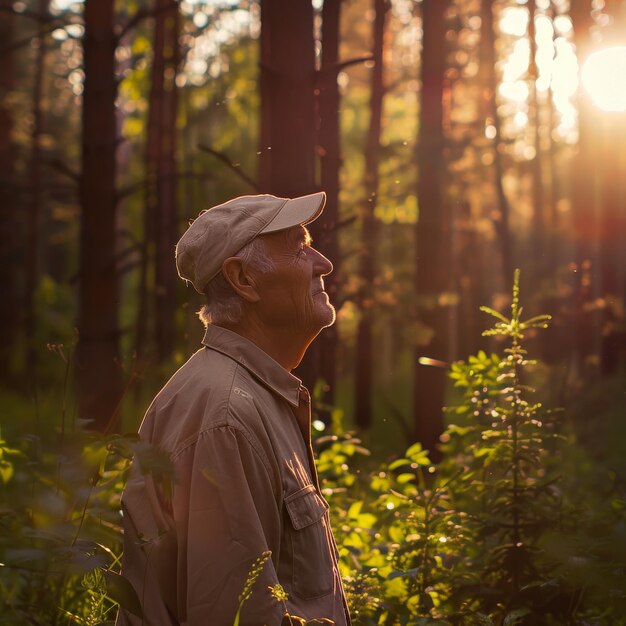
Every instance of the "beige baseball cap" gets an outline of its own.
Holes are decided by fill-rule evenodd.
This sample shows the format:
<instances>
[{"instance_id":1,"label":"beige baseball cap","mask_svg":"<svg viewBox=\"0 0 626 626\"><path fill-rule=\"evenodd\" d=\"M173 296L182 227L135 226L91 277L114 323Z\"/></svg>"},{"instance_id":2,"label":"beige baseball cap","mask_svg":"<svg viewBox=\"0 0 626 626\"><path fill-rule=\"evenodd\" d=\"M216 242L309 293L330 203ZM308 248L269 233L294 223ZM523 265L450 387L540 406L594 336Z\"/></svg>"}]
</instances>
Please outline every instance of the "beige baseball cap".
<instances>
[{"instance_id":1,"label":"beige baseball cap","mask_svg":"<svg viewBox=\"0 0 626 626\"><path fill-rule=\"evenodd\" d=\"M257 236L287 229L313 221L321 214L327 197L324 191L312 194L290 199L265 194L239 197L204 211L192 222L176 246L176 264L179 276L192 284L199 293L203 293L206 286L221 270L224 260L234 255Z\"/></svg>"}]
</instances>

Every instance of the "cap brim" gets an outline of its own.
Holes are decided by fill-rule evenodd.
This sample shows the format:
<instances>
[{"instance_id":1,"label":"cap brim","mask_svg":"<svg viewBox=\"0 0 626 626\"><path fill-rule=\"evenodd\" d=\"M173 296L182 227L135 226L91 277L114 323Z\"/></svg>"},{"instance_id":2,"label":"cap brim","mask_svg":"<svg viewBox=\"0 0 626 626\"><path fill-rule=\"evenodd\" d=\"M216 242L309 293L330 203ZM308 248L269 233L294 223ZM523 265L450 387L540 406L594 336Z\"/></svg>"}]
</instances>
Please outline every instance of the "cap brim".
<instances>
[{"instance_id":1,"label":"cap brim","mask_svg":"<svg viewBox=\"0 0 626 626\"><path fill-rule=\"evenodd\" d=\"M273 219L261 230L259 234L265 234L288 229L299 225L303 225L312 222L322 213L326 200L326 196L325 192L319 192L309 195L287 200Z\"/></svg>"}]
</instances>

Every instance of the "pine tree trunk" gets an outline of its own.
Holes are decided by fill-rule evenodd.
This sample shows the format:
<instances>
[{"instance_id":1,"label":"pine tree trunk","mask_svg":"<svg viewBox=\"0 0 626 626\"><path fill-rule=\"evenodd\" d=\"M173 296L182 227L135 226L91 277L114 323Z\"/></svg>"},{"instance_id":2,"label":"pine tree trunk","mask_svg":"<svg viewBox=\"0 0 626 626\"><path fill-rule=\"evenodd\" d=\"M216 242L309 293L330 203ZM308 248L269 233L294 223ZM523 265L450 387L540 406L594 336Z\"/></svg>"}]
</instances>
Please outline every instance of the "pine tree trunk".
<instances>
[{"instance_id":1,"label":"pine tree trunk","mask_svg":"<svg viewBox=\"0 0 626 626\"><path fill-rule=\"evenodd\" d=\"M306 0L261 0L261 70L260 74L261 96L260 191L284 197L294 197L317 191L315 174L316 122L314 94L315 84L315 68L313 10L312 3ZM318 349L315 342L305 356L296 373L311 390L321 376Z\"/></svg>"},{"instance_id":2,"label":"pine tree trunk","mask_svg":"<svg viewBox=\"0 0 626 626\"><path fill-rule=\"evenodd\" d=\"M598 226L596 218L598 209L596 191L595 169L596 150L593 126L594 112L588 97L580 86L578 95L579 137L577 149L572 165L572 204L577 251L575 340L577 368L583 367L589 355L599 352L599 338L587 304L598 295L591 292L596 281L591 281L591 274L596 272L596 263L595 252ZM574 30L574 41L580 67L589 53L591 42L590 30L593 23L592 16L592 0L580 0L572 4L570 12Z\"/></svg>"},{"instance_id":3,"label":"pine tree trunk","mask_svg":"<svg viewBox=\"0 0 626 626\"><path fill-rule=\"evenodd\" d=\"M446 377L444 368L425 364L421 356L445 362L448 358L448 308L439 304L440 295L449 290L450 249L448 212L444 198L443 187L444 160L443 149L443 98L446 63L445 14L449 3L444 0L422 0L422 26L423 38L421 66L421 100L417 154L419 171L417 191L419 211L416 229L416 252L415 293L421 304L419 320L432 331L432 335L414 350L414 412L415 436L436 460L438 456L436 448L443 425L442 409L445 397Z\"/></svg>"},{"instance_id":4,"label":"pine tree trunk","mask_svg":"<svg viewBox=\"0 0 626 626\"><path fill-rule=\"evenodd\" d=\"M5 209L16 205L17 195L14 190L15 178L15 165L16 151L11 136L13 121L6 94L10 93L15 87L15 64L13 52L6 52L0 56L0 206L4 208L0 213L0 284L2 284L3 296L0 300L0 381L8 385L12 379L12 357L19 329L22 324L19 313L21 309L15 304L21 300L18 285L21 252L18 245L19 224L16 212ZM7 43L12 42L15 24L15 16L11 11L0 13L0 40Z\"/></svg>"},{"instance_id":5,"label":"pine tree trunk","mask_svg":"<svg viewBox=\"0 0 626 626\"><path fill-rule=\"evenodd\" d=\"M375 215L379 186L380 140L384 92L384 45L385 23L389 4L387 0L374 0L375 14L373 29L373 57L375 61L371 76L370 119L365 156L365 176L364 187L366 196L361 211L362 229L360 255L360 277L362 284L358 299L360 318L357 330L354 397L355 416L357 425L362 428L370 427L372 420L371 397L374 365L373 358L373 327L375 291L374 286L376 274L376 257L380 235L380 225Z\"/></svg>"},{"instance_id":6,"label":"pine tree trunk","mask_svg":"<svg viewBox=\"0 0 626 626\"><path fill-rule=\"evenodd\" d=\"M159 363L165 361L172 353L175 343L175 318L178 282L174 260L174 250L178 238L177 159L176 122L178 107L178 91L175 81L181 51L178 42L179 16L177 8L168 0L155 0L155 18L145 157L146 173L144 195L144 241L140 269L139 292L135 333L135 351L138 358L149 361L152 354Z\"/></svg>"},{"instance_id":7,"label":"pine tree trunk","mask_svg":"<svg viewBox=\"0 0 626 626\"><path fill-rule=\"evenodd\" d=\"M38 11L41 18L37 39L38 45L36 54L32 101L33 105L32 114L33 118L29 170L30 201L28 214L27 241L25 324L27 331L26 353L27 375L33 389L37 381L37 348L35 340L36 315L34 297L39 282L41 249L40 238L40 227L43 197L42 158L40 140L43 128L43 113L42 108L43 90L46 56L45 18L48 14L49 0L39 0Z\"/></svg>"},{"instance_id":8,"label":"pine tree trunk","mask_svg":"<svg viewBox=\"0 0 626 626\"><path fill-rule=\"evenodd\" d=\"M337 284L341 269L340 264L338 240L339 202L339 177L341 156L339 118L340 96L337 82L339 53L341 0L325 0L322 11L322 45L321 68L319 76L319 145L321 189L325 191L327 196L326 208L322 214L309 228L317 248L332 261L334 268L333 272L325 278L325 287L331 302L336 304L338 296ZM338 340L337 326L333 325L323 331L310 348L306 358L311 354L313 379L320 378L324 380L325 384L322 400L327 407L333 407L335 400L336 367ZM320 416L328 423L330 417L327 410L321 412Z\"/></svg>"},{"instance_id":9,"label":"pine tree trunk","mask_svg":"<svg viewBox=\"0 0 626 626\"><path fill-rule=\"evenodd\" d=\"M604 118L600 135L603 141L601 152L602 156L599 162L603 164L600 175L601 205L599 231L599 265L600 287L604 306L601 312L600 327L600 372L602 376L611 376L617 373L626 356L626 330L624 330L624 301L626 293L626 185L624 179L626 168L626 122Z\"/></svg>"},{"instance_id":10,"label":"pine tree trunk","mask_svg":"<svg viewBox=\"0 0 626 626\"><path fill-rule=\"evenodd\" d=\"M158 171L160 159L160 122L162 118L163 102L163 83L164 61L163 57L164 39L163 16L157 11L153 33L153 53L146 129L144 207L143 224L143 246L140 270L139 289L135 337L135 350L138 358L144 360L154 347L150 341L155 335L154 330L156 313L153 308L157 298L150 298L154 291L155 242L157 238L157 233L159 194ZM155 7L158 11L160 0L156 0Z\"/></svg>"},{"instance_id":11,"label":"pine tree trunk","mask_svg":"<svg viewBox=\"0 0 626 626\"><path fill-rule=\"evenodd\" d=\"M79 340L77 350L76 376L79 418L90 420L93 427L102 431L116 428L118 416L118 405L121 399L121 369L119 359L118 292L118 274L116 264L116 208L115 175L116 130L115 109L116 90L115 69L114 0L85 0L84 68L85 74L82 120L82 170L80 190L81 214L78 320Z\"/></svg>"},{"instance_id":12,"label":"pine tree trunk","mask_svg":"<svg viewBox=\"0 0 626 626\"><path fill-rule=\"evenodd\" d=\"M155 95L162 100L157 109L159 117L156 122L157 126L156 198L155 243L155 289L154 293L155 335L158 359L161 363L172 354L175 342L175 320L178 280L174 260L174 250L178 239L177 208L177 144L176 123L178 107L178 93L175 81L179 59L178 31L179 27L178 6L172 6L171 0L157 0L157 15L155 28L161 32L154 40L160 39L163 44L155 48L155 67L152 76L159 84Z\"/></svg>"},{"instance_id":13,"label":"pine tree trunk","mask_svg":"<svg viewBox=\"0 0 626 626\"><path fill-rule=\"evenodd\" d=\"M287 197L292 197L315 192L315 139L314 82L315 72L313 10L311 2L300 0L263 0L261 4L261 165L260 178L262 192Z\"/></svg>"},{"instance_id":14,"label":"pine tree trunk","mask_svg":"<svg viewBox=\"0 0 626 626\"><path fill-rule=\"evenodd\" d=\"M623 175L626 170L626 121L623 114L613 118L605 115L601 117L602 126L600 134L602 143L600 159L594 164L602 164L598 171L600 195L599 228L599 260L600 292L604 303L600 325L600 373L604 376L611 376L617 373L626 362L626 330L624 326L624 306L626 302L626 182ZM626 4L621 0L611 0L606 2L605 12L612 16L613 22L605 36L607 44L623 45L623 37L626 30Z\"/></svg>"},{"instance_id":15,"label":"pine tree trunk","mask_svg":"<svg viewBox=\"0 0 626 626\"><path fill-rule=\"evenodd\" d=\"M545 269L549 269L545 243L549 240L546 235L546 221L544 213L544 199L541 136L541 107L537 90L538 69L536 60L537 50L535 21L537 14L536 0L528 0L529 24L528 34L530 46L530 56L528 76L530 90L529 97L529 105L534 134L534 147L535 153L532 164L533 183L532 181L533 224L532 241L533 245L532 254L537 264L536 269L539 277L545 275Z\"/></svg>"},{"instance_id":16,"label":"pine tree trunk","mask_svg":"<svg viewBox=\"0 0 626 626\"><path fill-rule=\"evenodd\" d=\"M486 110L495 130L493 142L494 164L494 181L498 203L499 214L494 223L501 255L501 265L503 281L503 289L512 284L514 268L511 237L509 224L510 206L504 190L503 182L504 170L501 147L501 126L497 103L497 88L498 84L495 70L496 58L496 46L494 26L493 0L482 0L481 9L482 20L481 25L480 72L483 83L486 88Z\"/></svg>"}]
</instances>

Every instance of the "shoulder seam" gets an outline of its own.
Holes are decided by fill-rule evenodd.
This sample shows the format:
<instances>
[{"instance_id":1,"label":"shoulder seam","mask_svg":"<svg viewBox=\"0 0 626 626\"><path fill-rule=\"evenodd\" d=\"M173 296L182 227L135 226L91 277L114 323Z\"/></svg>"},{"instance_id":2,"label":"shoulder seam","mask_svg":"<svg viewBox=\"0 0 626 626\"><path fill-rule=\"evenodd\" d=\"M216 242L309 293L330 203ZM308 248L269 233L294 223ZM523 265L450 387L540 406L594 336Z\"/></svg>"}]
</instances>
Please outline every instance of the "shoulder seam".
<instances>
[{"instance_id":1,"label":"shoulder seam","mask_svg":"<svg viewBox=\"0 0 626 626\"><path fill-rule=\"evenodd\" d=\"M275 484L275 479L270 465L269 460L250 432L238 425L233 424L228 418L231 413L231 400L237 374L241 367L241 364L233 360L234 364L233 373L229 390L228 389L226 404L224 408L224 416L226 420L224 423L212 425L201 430L186 441L169 455L173 463L178 457L190 448L196 445L200 438L213 431L226 428L232 431L240 433L246 440L264 466L272 484L275 497L279 497L280 493L280 485Z\"/></svg>"},{"instance_id":2,"label":"shoulder seam","mask_svg":"<svg viewBox=\"0 0 626 626\"><path fill-rule=\"evenodd\" d=\"M206 428L202 428L196 433L192 435L182 442L176 449L171 452L170 456L173 461L185 451L196 443L199 438L205 431L220 427L221 426L228 425L228 421L223 424L212 425ZM230 403L234 382L239 365L238 363L234 362L235 368L234 366L230 387L226 395L226 400L224 408L224 417L228 416L230 408Z\"/></svg>"},{"instance_id":3,"label":"shoulder seam","mask_svg":"<svg viewBox=\"0 0 626 626\"><path fill-rule=\"evenodd\" d=\"M186 451L196 446L200 439L215 431L228 430L236 434L240 434L247 441L254 453L259 459L264 467L270 480L275 497L280 497L280 488L276 483L268 460L266 456L256 443L251 434L244 429L238 426L226 422L225 424L215 425L200 431L193 441L179 450L171 457L173 463Z\"/></svg>"}]
</instances>

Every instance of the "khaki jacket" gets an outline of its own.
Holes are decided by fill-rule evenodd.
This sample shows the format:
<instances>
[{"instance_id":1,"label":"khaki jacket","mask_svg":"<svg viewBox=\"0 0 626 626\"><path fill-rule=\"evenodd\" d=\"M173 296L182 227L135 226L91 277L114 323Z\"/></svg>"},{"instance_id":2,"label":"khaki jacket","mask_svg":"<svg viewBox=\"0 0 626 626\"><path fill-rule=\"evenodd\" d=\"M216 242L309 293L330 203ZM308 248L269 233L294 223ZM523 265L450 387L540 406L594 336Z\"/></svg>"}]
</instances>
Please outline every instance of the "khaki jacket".
<instances>
[{"instance_id":1,"label":"khaki jacket","mask_svg":"<svg viewBox=\"0 0 626 626\"><path fill-rule=\"evenodd\" d=\"M209 325L201 348L178 370L153 401L139 430L140 438L165 451L174 467L174 483L171 491L135 463L122 498L124 533L123 574L132 582L143 607L143 621L121 610L117 624L209 626L232 626L246 581L255 560L266 551L272 551L241 610L240 626L280 626L285 608L293 615L308 619L327 618L339 626L348 626L349 619L337 563L337 553L329 522L328 506L320 493L310 441L310 397L302 383L251 342L226 329ZM286 605L272 597L268 588L280 583L289 596Z\"/></svg>"}]
</instances>

